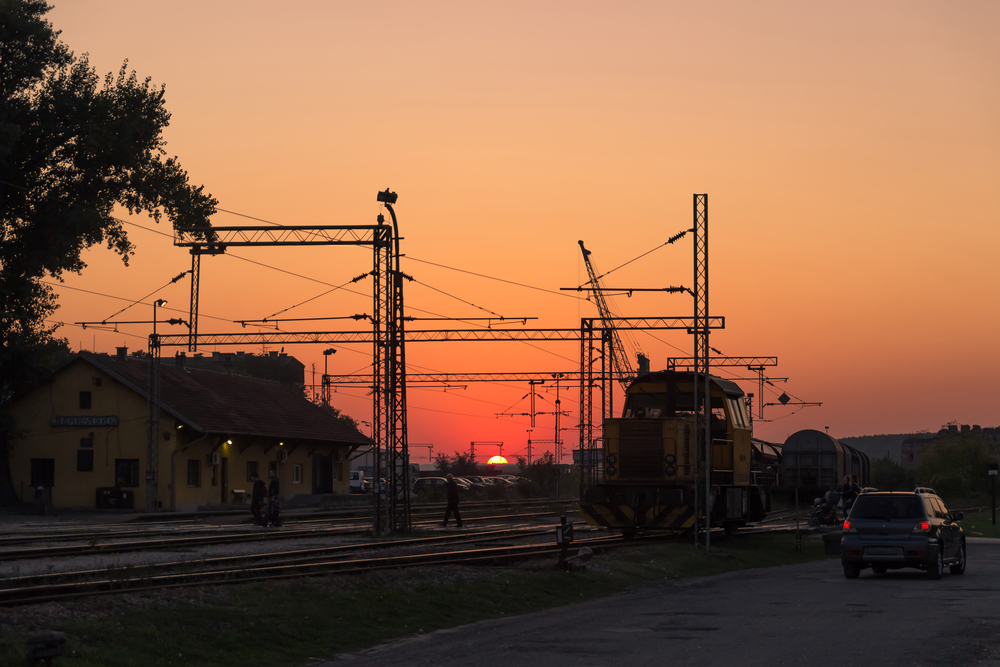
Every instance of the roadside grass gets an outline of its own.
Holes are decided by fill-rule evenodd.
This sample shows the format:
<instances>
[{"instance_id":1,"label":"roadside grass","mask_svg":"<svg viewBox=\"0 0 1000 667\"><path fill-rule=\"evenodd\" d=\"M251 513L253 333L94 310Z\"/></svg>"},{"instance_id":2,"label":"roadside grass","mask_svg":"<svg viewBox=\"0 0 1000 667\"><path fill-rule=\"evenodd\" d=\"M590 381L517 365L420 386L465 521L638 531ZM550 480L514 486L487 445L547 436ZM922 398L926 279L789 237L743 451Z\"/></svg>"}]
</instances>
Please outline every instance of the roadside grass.
<instances>
[{"instance_id":1,"label":"roadside grass","mask_svg":"<svg viewBox=\"0 0 1000 667\"><path fill-rule=\"evenodd\" d=\"M965 512L963 520L960 523L966 535L969 536L993 538L1000 538L1000 519L997 525L992 524L992 510L984 510L977 512Z\"/></svg>"},{"instance_id":2,"label":"roadside grass","mask_svg":"<svg viewBox=\"0 0 1000 667\"><path fill-rule=\"evenodd\" d=\"M62 616L47 604L39 611L10 609L0 613L0 664L26 664L24 638L33 630L58 630L68 634L67 654L53 664L69 667L184 666L301 666L316 658L330 659L337 653L354 651L388 641L482 620L526 613L596 599L662 580L711 575L741 569L801 563L829 558L820 539L804 539L802 552L795 552L793 534L736 535L715 541L709 553L688 543L661 543L597 552L586 569L571 572L555 570L551 560L506 567L450 567L384 571L355 576L337 575L290 580L99 597L56 605Z\"/></svg>"}]
</instances>

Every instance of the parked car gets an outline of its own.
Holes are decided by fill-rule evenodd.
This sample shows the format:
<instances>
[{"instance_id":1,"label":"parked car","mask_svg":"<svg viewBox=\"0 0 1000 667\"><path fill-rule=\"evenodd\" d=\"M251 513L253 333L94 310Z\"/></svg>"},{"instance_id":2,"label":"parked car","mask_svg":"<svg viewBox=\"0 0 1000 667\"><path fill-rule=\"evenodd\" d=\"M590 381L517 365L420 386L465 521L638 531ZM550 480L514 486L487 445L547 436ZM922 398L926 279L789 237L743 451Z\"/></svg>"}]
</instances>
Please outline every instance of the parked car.
<instances>
[{"instance_id":1,"label":"parked car","mask_svg":"<svg viewBox=\"0 0 1000 667\"><path fill-rule=\"evenodd\" d=\"M444 494L446 489L447 481L444 477L423 477L415 480L410 488L413 495L419 495L427 492L432 489L437 489L440 493Z\"/></svg>"},{"instance_id":2,"label":"parked car","mask_svg":"<svg viewBox=\"0 0 1000 667\"><path fill-rule=\"evenodd\" d=\"M486 485L481 477L475 476L467 476L463 477L456 477L456 482L465 483L473 494L478 496L486 494Z\"/></svg>"},{"instance_id":3,"label":"parked car","mask_svg":"<svg viewBox=\"0 0 1000 667\"><path fill-rule=\"evenodd\" d=\"M862 569L870 567L875 574L884 574L888 569L913 568L925 570L931 579L941 579L945 565L950 566L951 574L962 575L966 568L966 539L959 522L963 517L963 512L950 512L938 496L922 488L914 492L872 492L859 495L843 525L844 533L841 542L841 556L845 578L857 578Z\"/></svg>"}]
</instances>

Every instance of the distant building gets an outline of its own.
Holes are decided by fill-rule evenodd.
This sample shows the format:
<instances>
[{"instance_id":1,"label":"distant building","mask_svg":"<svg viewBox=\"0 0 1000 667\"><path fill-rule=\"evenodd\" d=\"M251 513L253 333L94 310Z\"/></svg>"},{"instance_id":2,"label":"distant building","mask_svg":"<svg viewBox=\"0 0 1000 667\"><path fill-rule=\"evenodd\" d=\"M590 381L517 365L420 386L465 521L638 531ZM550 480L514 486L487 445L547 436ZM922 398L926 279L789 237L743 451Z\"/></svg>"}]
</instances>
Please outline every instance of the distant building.
<instances>
[{"instance_id":1,"label":"distant building","mask_svg":"<svg viewBox=\"0 0 1000 667\"><path fill-rule=\"evenodd\" d=\"M278 473L283 496L318 493L349 493L348 462L354 450L371 446L371 440L346 422L277 381L162 363L160 370L159 430L155 433L157 453L157 508L191 510L201 507L240 502L254 472L266 480L270 469ZM54 508L93 508L112 490L136 509L146 509L148 393L148 360L127 357L124 352L115 357L82 352L70 358L48 378L11 405L10 412L21 435L10 447L9 458L13 484L23 500L32 500L38 487L43 487Z\"/></svg>"}]
</instances>

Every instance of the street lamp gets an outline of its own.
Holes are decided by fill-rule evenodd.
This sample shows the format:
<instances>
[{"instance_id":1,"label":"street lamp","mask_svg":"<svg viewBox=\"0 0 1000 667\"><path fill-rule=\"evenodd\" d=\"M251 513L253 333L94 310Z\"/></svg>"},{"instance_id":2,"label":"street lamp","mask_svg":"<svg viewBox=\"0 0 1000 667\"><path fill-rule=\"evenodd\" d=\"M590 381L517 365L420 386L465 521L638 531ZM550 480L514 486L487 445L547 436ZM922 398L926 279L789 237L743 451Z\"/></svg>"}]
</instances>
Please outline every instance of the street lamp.
<instances>
[{"instance_id":1,"label":"street lamp","mask_svg":"<svg viewBox=\"0 0 1000 667\"><path fill-rule=\"evenodd\" d=\"M324 359L324 373L322 381L322 402L325 407L329 407L330 403L330 385L328 373L328 360L330 355L334 354L338 351L333 348L329 348L323 351Z\"/></svg>"},{"instance_id":2,"label":"street lamp","mask_svg":"<svg viewBox=\"0 0 1000 667\"><path fill-rule=\"evenodd\" d=\"M160 346L158 336L156 332L157 316L157 308L165 305L167 301L163 299L158 299L153 301L153 331L149 341L149 356L147 398L147 461L146 484L146 499L147 511L151 513L158 509L158 479L157 481L159 452L158 436L159 432L159 368Z\"/></svg>"},{"instance_id":3,"label":"street lamp","mask_svg":"<svg viewBox=\"0 0 1000 667\"><path fill-rule=\"evenodd\" d=\"M154 340L156 335L157 315L157 307L161 307L167 304L167 301L164 299L158 299L153 302L153 309L154 313L153 320L153 330ZM158 340L156 340L156 344L158 345Z\"/></svg>"}]
</instances>

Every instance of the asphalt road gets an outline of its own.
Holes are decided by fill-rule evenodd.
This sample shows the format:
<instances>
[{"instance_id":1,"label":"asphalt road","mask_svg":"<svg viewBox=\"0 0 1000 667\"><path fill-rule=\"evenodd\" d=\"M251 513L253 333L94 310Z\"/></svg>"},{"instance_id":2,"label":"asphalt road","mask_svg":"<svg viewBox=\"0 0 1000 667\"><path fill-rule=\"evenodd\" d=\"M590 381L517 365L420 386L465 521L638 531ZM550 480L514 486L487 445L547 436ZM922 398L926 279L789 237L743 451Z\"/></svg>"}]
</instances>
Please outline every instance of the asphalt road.
<instances>
[{"instance_id":1,"label":"asphalt road","mask_svg":"<svg viewBox=\"0 0 1000 667\"><path fill-rule=\"evenodd\" d=\"M966 667L1000 666L1000 541L968 537L968 567L965 575L945 574L941 581L932 581L916 570L896 570L879 577L866 569L858 580L845 580L839 560L761 569L657 584L633 593L519 617L481 622L341 656L321 667L352 667L397 665L582 667L591 665L660 666L665 664L763 666L798 665L818 667L962 665Z\"/></svg>"}]
</instances>

